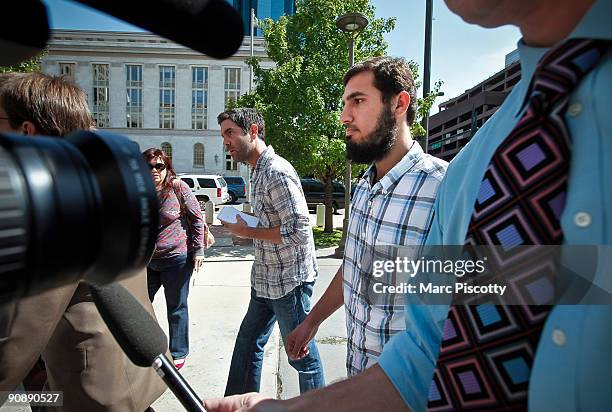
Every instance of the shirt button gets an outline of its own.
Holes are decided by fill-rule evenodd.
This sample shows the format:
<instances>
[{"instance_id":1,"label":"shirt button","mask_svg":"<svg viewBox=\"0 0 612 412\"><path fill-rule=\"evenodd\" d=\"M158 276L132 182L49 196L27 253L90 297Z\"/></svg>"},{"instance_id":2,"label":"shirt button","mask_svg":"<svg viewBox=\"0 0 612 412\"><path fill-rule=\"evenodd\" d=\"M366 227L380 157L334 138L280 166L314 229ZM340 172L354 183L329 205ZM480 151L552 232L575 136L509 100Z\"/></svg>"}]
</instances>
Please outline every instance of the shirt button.
<instances>
[{"instance_id":1,"label":"shirt button","mask_svg":"<svg viewBox=\"0 0 612 412\"><path fill-rule=\"evenodd\" d=\"M552 340L555 345L560 346L564 346L566 342L566 336L565 334L562 330L558 329L554 329L552 333Z\"/></svg>"},{"instance_id":2,"label":"shirt button","mask_svg":"<svg viewBox=\"0 0 612 412\"><path fill-rule=\"evenodd\" d=\"M567 112L570 116L574 117L581 113L582 109L582 105L579 103L573 103L569 105Z\"/></svg>"},{"instance_id":3,"label":"shirt button","mask_svg":"<svg viewBox=\"0 0 612 412\"><path fill-rule=\"evenodd\" d=\"M579 212L574 215L574 222L578 227L583 228L590 226L592 219L590 214L585 212Z\"/></svg>"}]
</instances>

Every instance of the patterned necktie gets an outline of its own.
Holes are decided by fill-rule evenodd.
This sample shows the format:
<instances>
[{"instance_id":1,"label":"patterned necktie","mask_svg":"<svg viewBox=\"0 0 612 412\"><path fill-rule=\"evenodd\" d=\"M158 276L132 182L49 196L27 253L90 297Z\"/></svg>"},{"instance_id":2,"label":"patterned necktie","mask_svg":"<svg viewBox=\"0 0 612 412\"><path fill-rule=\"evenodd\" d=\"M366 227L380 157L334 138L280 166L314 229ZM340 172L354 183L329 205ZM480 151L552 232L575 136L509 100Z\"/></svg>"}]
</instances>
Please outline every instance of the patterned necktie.
<instances>
[{"instance_id":1,"label":"patterned necktie","mask_svg":"<svg viewBox=\"0 0 612 412\"><path fill-rule=\"evenodd\" d=\"M571 39L550 50L540 61L535 71L529 91L526 111L509 135L496 150L482 180L465 242L466 245L500 245L507 249L519 245L560 245L563 240L560 218L565 206L571 151L571 139L563 118L571 93L584 75L595 66L609 45L607 41ZM451 306L444 328L440 354L430 390L428 409L434 411L480 410L527 410L527 394L531 368L543 326L550 309L547 305L506 306L482 304L475 306Z\"/></svg>"}]
</instances>

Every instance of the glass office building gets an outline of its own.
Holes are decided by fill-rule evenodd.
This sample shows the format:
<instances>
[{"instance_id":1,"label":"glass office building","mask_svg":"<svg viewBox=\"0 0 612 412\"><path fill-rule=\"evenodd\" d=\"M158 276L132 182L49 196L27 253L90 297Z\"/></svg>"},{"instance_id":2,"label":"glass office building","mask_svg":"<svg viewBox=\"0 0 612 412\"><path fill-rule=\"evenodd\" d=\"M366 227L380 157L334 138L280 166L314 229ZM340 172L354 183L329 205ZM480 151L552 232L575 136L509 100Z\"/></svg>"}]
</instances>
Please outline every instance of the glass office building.
<instances>
[{"instance_id":1,"label":"glass office building","mask_svg":"<svg viewBox=\"0 0 612 412\"><path fill-rule=\"evenodd\" d=\"M243 21L245 37L250 34L250 11L252 7L255 11L255 14L258 19L264 19L269 18L276 20L283 15L293 15L295 10L295 0L228 0L239 12ZM263 34L261 29L257 28L255 34L260 37Z\"/></svg>"}]
</instances>

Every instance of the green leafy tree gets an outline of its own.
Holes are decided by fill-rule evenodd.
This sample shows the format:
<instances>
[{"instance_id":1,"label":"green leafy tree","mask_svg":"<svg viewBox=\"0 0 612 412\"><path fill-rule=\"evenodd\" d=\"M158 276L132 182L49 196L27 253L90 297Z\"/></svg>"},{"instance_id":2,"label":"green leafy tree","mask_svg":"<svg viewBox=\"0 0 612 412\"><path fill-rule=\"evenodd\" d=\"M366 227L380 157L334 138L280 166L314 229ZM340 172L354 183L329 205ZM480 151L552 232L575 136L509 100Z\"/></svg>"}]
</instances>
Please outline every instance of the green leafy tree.
<instances>
[{"instance_id":1,"label":"green leafy tree","mask_svg":"<svg viewBox=\"0 0 612 412\"><path fill-rule=\"evenodd\" d=\"M46 55L48 50L46 48L38 55L28 60L22 62L18 64L11 66L4 66L0 67L0 73L13 72L41 72L41 64L42 58Z\"/></svg>"},{"instance_id":2,"label":"green leafy tree","mask_svg":"<svg viewBox=\"0 0 612 412\"><path fill-rule=\"evenodd\" d=\"M276 151L291 162L300 175L312 175L323 181L326 187L325 202L326 206L325 233L331 233L333 229L332 216L332 181L343 177L346 169L344 130L339 120L342 104L341 98L344 88L342 79L349 67L347 39L335 26L335 17L348 12L360 12L370 20L367 28L359 35L355 43L355 61L386 54L387 44L382 36L394 29L395 19L375 18L375 8L366 0L297 0L295 15L285 16L276 21L267 20L263 23L267 54L276 64L275 68L267 69L261 67L257 58L248 61L253 68L257 83L254 91L241 97L236 105L258 108L263 114L266 121L266 141L274 146ZM353 170L353 175L360 173L366 166L358 165ZM412 64L413 70L416 75L416 65Z\"/></svg>"}]
</instances>

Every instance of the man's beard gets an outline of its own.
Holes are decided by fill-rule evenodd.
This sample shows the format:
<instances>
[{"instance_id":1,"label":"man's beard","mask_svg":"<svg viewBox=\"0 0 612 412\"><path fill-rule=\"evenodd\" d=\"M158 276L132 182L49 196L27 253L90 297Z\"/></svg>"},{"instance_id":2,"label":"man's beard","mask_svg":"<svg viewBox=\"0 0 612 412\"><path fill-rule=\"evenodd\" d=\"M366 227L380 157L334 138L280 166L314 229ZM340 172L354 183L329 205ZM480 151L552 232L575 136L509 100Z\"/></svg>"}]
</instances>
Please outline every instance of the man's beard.
<instances>
[{"instance_id":1,"label":"man's beard","mask_svg":"<svg viewBox=\"0 0 612 412\"><path fill-rule=\"evenodd\" d=\"M249 152L249 145L241 141L240 140L237 144L232 147L235 151L234 155L232 157L235 162L245 162L248 160Z\"/></svg>"},{"instance_id":2,"label":"man's beard","mask_svg":"<svg viewBox=\"0 0 612 412\"><path fill-rule=\"evenodd\" d=\"M397 137L398 131L395 118L391 110L390 106L386 106L377 121L376 129L368 135L364 137L362 143L356 143L351 139L347 139L346 146L346 157L350 160L357 163L368 164L380 160L385 157L392 147Z\"/></svg>"}]
</instances>

